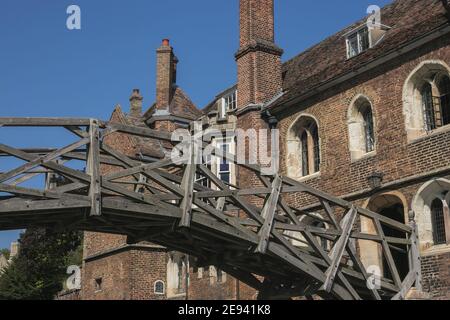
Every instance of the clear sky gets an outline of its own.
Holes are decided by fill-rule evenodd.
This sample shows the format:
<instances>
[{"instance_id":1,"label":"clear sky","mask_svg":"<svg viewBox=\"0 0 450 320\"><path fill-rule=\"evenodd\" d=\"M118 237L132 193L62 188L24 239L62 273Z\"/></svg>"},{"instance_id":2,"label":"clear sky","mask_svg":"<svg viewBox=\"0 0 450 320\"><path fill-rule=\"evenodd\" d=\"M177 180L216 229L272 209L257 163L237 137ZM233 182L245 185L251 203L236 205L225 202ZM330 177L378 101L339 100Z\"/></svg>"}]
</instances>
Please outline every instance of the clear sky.
<instances>
[{"instance_id":1,"label":"clear sky","mask_svg":"<svg viewBox=\"0 0 450 320\"><path fill-rule=\"evenodd\" d=\"M128 111L128 99L133 88L140 88L147 108L154 101L156 56L155 51L163 38L169 38L179 60L178 83L188 94L197 106L202 108L220 91L236 82L236 70L234 56L238 46L238 0L69 0L0 0L0 117L13 116L96 117L107 120L115 104L120 104ZM393 1L387 0L276 0L276 43L285 50L284 61L292 57L330 35L365 16L367 7L372 4L383 6ZM81 8L81 30L69 31L66 27L66 8L74 3ZM17 238L18 232L0 232L0 248L9 246L10 242ZM4 129L0 129L0 140L13 140Z\"/></svg>"}]
</instances>

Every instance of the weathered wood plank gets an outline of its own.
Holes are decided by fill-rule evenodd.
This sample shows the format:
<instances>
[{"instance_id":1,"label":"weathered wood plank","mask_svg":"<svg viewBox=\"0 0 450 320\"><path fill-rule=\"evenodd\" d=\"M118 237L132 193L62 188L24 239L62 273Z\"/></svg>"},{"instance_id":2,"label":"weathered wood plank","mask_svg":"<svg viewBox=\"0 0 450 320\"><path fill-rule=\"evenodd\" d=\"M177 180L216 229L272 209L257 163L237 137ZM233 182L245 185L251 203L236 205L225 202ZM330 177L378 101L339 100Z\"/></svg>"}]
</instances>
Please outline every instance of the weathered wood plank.
<instances>
[{"instance_id":1,"label":"weathered wood plank","mask_svg":"<svg viewBox=\"0 0 450 320\"><path fill-rule=\"evenodd\" d=\"M331 256L332 262L326 273L326 279L324 283L323 287L325 291L330 292L334 283L335 278L337 273L346 247L350 238L351 231L356 219L357 212L355 208L352 208L343 219L342 228L342 234L332 250Z\"/></svg>"},{"instance_id":2,"label":"weathered wood plank","mask_svg":"<svg viewBox=\"0 0 450 320\"><path fill-rule=\"evenodd\" d=\"M91 120L89 128L89 145L87 167L87 172L90 176L90 182L89 195L91 199L91 207L90 216L101 216L101 185L102 181L100 175L100 163L99 159L100 155L100 135L98 122L95 120Z\"/></svg>"},{"instance_id":3,"label":"weathered wood plank","mask_svg":"<svg viewBox=\"0 0 450 320\"><path fill-rule=\"evenodd\" d=\"M265 254L267 250L268 245L270 236L273 226L275 214L276 211L282 185L282 180L280 176L276 175L273 181L272 187L272 191L266 202L262 211L261 215L264 220L264 223L259 233L260 240L256 249L256 253Z\"/></svg>"}]
</instances>

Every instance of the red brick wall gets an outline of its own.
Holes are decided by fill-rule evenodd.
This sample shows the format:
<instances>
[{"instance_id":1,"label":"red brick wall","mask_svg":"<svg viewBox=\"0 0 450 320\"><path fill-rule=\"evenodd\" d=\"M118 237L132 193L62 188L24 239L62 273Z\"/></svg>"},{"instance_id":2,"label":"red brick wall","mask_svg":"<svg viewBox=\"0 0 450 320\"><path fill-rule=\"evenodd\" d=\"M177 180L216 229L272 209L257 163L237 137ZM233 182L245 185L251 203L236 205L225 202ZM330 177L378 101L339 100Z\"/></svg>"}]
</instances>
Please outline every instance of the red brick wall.
<instances>
[{"instance_id":1,"label":"red brick wall","mask_svg":"<svg viewBox=\"0 0 450 320\"><path fill-rule=\"evenodd\" d=\"M376 170L384 173L384 184L399 179L450 165L450 130L438 132L430 136L412 143L407 143L407 138L403 113L403 86L408 76L421 61L435 59L443 60L450 65L449 39L444 39L433 45L425 47L396 61L394 65L387 64L375 73L346 83L346 85L321 95L322 99L310 100L299 106L286 111L281 117L279 125L281 141L280 145L281 153L280 165L283 173L286 174L286 142L289 128L301 114L310 114L318 120L321 152L321 165L320 176L306 181L308 184L335 195L342 195L369 188L367 177ZM353 162L350 156L347 112L351 101L357 94L364 94L372 101L375 125L376 141L376 155ZM309 202L303 198L299 198L303 207Z\"/></svg>"},{"instance_id":2,"label":"red brick wall","mask_svg":"<svg viewBox=\"0 0 450 320\"><path fill-rule=\"evenodd\" d=\"M130 270L130 298L133 300L164 300L166 296L164 295L156 295L154 292L154 283L158 280L163 281L167 287L167 271L167 254L165 249L153 249L151 250L131 250L129 254L131 259Z\"/></svg>"},{"instance_id":3,"label":"red brick wall","mask_svg":"<svg viewBox=\"0 0 450 320\"><path fill-rule=\"evenodd\" d=\"M97 259L87 261L83 269L82 284L82 300L128 300L132 297L131 286L131 274L130 276L131 262L130 257L131 253L129 251L125 251ZM102 286L101 290L97 290L96 287L95 280L101 278L102 280Z\"/></svg>"},{"instance_id":4,"label":"red brick wall","mask_svg":"<svg viewBox=\"0 0 450 320\"><path fill-rule=\"evenodd\" d=\"M321 165L320 176L305 180L306 183L319 189L337 196L345 195L369 189L368 176L377 170L385 174L383 183L394 183L398 180L450 166L450 129L443 128L430 135L412 142L408 142L403 111L403 87L409 75L424 60L441 60L450 65L450 38L442 38L441 40L423 47L366 75L358 77L332 90L326 92L278 115L281 140L281 158L280 162L283 174L287 173L286 163L288 130L301 114L311 115L318 120L321 152ZM347 111L353 98L360 93L368 97L372 103L375 124L376 140L376 154L353 162L349 149L349 140ZM450 254L444 253L423 257L423 278L424 290L428 292L435 298L449 297L450 288L449 281ZM407 210L411 209L412 201L418 190L431 177L389 188L401 192L407 199ZM302 207L315 203L315 199L302 195L289 197L288 201ZM357 196L355 203L363 206L370 196L374 195L375 191L368 194Z\"/></svg>"}]
</instances>

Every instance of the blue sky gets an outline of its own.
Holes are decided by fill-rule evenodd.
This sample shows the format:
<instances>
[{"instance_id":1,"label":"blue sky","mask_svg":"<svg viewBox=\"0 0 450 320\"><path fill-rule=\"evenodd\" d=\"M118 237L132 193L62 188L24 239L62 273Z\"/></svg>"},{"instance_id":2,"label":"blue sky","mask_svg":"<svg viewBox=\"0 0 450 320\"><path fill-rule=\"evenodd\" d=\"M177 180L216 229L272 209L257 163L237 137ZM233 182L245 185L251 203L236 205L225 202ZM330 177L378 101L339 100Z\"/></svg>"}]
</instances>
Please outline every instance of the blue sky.
<instances>
[{"instance_id":1,"label":"blue sky","mask_svg":"<svg viewBox=\"0 0 450 320\"><path fill-rule=\"evenodd\" d=\"M113 107L119 103L128 111L128 98L133 88L140 88L146 106L150 106L154 99L156 58L155 51L163 38L169 38L179 59L178 84L186 91L197 106L203 107L219 92L236 82L236 70L234 57L238 44L238 0L150 0L70 0L0 0L0 117L14 116L97 117L107 120ZM371 4L383 6L393 1L387 0L329 0L317 1L295 0L276 0L276 43L285 50L284 61L292 57L335 32L365 16L366 8ZM81 7L82 31L69 31L66 27L66 8L73 3ZM18 232L0 232L0 248L9 246L10 242L17 238ZM11 132L0 128L0 138L12 141ZM48 134L47 138L58 142L56 135Z\"/></svg>"}]
</instances>

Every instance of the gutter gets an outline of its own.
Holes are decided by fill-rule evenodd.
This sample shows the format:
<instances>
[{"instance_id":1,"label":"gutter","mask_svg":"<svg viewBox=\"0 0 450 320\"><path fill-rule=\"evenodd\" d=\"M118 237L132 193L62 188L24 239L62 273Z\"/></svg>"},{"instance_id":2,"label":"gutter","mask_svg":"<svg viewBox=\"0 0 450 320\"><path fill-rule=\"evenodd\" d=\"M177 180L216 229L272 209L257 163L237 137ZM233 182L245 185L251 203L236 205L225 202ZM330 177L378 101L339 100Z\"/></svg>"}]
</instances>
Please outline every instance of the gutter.
<instances>
[{"instance_id":1,"label":"gutter","mask_svg":"<svg viewBox=\"0 0 450 320\"><path fill-rule=\"evenodd\" d=\"M276 102L278 99L263 108L262 113L267 109L270 109L273 115L282 111L286 108L312 97L315 95L332 88L362 74L372 70L402 55L410 52L426 44L427 43L437 39L450 32L450 25L446 23L436 29L402 46L387 53L355 70L352 70L342 75L336 77L325 82L303 94L286 101L282 105L276 106Z\"/></svg>"}]
</instances>

